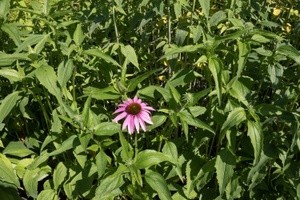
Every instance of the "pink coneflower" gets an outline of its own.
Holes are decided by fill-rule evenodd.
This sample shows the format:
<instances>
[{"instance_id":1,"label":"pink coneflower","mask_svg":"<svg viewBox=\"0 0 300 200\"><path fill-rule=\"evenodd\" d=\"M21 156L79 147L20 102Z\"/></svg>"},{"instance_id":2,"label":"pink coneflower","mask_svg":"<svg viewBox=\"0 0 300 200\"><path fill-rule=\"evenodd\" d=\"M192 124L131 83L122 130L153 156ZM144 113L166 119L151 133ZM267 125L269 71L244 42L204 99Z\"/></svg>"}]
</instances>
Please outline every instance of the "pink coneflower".
<instances>
[{"instance_id":1,"label":"pink coneflower","mask_svg":"<svg viewBox=\"0 0 300 200\"><path fill-rule=\"evenodd\" d=\"M135 96L133 99L128 99L121 104L120 103L119 107L113 114L119 113L112 121L117 122L122 119L125 118L125 119L122 126L122 130L126 129L127 126L129 134L133 134L135 129L136 129L137 133L139 133L140 127L145 131L146 131L146 127L145 122L149 124L153 124L153 123L150 116L151 112L149 111L153 111L155 110L146 103L142 102L142 100Z\"/></svg>"}]
</instances>

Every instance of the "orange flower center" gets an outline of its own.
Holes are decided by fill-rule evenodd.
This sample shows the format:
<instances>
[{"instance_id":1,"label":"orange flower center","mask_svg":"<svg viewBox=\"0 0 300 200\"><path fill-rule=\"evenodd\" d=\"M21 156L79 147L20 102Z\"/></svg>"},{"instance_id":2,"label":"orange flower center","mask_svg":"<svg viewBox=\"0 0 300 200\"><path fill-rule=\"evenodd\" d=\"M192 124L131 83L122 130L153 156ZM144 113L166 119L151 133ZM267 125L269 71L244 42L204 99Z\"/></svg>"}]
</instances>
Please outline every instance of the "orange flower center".
<instances>
[{"instance_id":1,"label":"orange flower center","mask_svg":"<svg viewBox=\"0 0 300 200\"><path fill-rule=\"evenodd\" d=\"M141 108L140 104L136 103L131 103L131 104L127 106L125 111L130 114L135 115L139 114L141 110Z\"/></svg>"}]
</instances>

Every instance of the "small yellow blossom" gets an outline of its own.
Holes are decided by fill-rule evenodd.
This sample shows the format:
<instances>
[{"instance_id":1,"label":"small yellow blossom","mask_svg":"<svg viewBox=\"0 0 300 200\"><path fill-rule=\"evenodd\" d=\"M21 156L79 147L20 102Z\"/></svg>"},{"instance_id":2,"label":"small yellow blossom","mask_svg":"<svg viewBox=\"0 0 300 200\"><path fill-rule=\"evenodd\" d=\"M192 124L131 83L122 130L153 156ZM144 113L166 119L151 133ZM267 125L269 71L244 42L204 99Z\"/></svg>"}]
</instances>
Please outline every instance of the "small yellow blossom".
<instances>
[{"instance_id":1,"label":"small yellow blossom","mask_svg":"<svg viewBox=\"0 0 300 200\"><path fill-rule=\"evenodd\" d=\"M276 16L281 15L279 14L283 11L279 8L274 8L273 11L273 15Z\"/></svg>"}]
</instances>

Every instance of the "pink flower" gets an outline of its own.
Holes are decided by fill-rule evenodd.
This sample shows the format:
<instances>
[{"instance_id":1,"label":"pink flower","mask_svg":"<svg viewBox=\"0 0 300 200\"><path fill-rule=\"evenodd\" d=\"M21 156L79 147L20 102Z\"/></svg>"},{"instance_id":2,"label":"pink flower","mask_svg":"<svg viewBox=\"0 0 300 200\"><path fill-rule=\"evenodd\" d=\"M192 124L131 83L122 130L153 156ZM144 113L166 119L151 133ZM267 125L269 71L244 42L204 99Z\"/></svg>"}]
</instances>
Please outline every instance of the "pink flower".
<instances>
[{"instance_id":1,"label":"pink flower","mask_svg":"<svg viewBox=\"0 0 300 200\"><path fill-rule=\"evenodd\" d=\"M119 107L113 114L119 113L112 121L117 122L122 119L125 118L125 119L122 126L122 130L126 129L127 126L129 134L133 134L135 130L135 128L138 134L141 126L144 132L145 130L146 132L146 127L145 122L149 124L153 124L153 123L150 116L151 112L149 111L154 111L154 108L150 107L147 103L142 102L142 100L135 96L133 99L128 99L119 105Z\"/></svg>"}]
</instances>

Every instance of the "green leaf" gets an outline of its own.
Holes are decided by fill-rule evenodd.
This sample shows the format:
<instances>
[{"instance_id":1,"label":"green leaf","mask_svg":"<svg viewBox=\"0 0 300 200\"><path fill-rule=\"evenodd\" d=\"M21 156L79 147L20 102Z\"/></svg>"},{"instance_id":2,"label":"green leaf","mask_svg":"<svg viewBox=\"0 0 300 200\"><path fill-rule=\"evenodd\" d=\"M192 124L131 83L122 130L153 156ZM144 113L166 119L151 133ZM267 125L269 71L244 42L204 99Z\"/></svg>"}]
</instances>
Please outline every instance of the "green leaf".
<instances>
[{"instance_id":1,"label":"green leaf","mask_svg":"<svg viewBox=\"0 0 300 200\"><path fill-rule=\"evenodd\" d=\"M215 133L214 131L209 125L202 121L192 116L192 114L191 114L186 110L184 110L177 113L178 117L184 121L187 122L188 125L204 129L205 130L207 130L211 132L211 133Z\"/></svg>"},{"instance_id":2,"label":"green leaf","mask_svg":"<svg viewBox=\"0 0 300 200\"><path fill-rule=\"evenodd\" d=\"M23 183L27 193L28 193L28 195L34 198L37 198L38 194L38 183L39 173L40 169L38 168L31 170L27 169L25 172L23 179Z\"/></svg>"},{"instance_id":3,"label":"green leaf","mask_svg":"<svg viewBox=\"0 0 300 200\"><path fill-rule=\"evenodd\" d=\"M55 72L54 69L46 64L41 64L41 66L35 70L35 74L40 83L46 88L49 92L50 93L56 97L59 102L62 101L61 92L58 86L57 85L57 80L58 80Z\"/></svg>"},{"instance_id":4,"label":"green leaf","mask_svg":"<svg viewBox=\"0 0 300 200\"><path fill-rule=\"evenodd\" d=\"M7 146L3 151L3 154L13 155L14 156L21 157L25 157L29 155L34 154L34 152L29 149L20 141L16 142L10 142Z\"/></svg>"},{"instance_id":5,"label":"green leaf","mask_svg":"<svg viewBox=\"0 0 300 200\"><path fill-rule=\"evenodd\" d=\"M19 91L16 91L6 96L2 101L0 107L0 123L4 122L3 121L11 111L21 97L19 95Z\"/></svg>"},{"instance_id":6,"label":"green leaf","mask_svg":"<svg viewBox=\"0 0 300 200\"><path fill-rule=\"evenodd\" d=\"M221 10L213 14L209 20L209 23L210 27L217 26L219 23L227 18L226 14L227 13Z\"/></svg>"},{"instance_id":7,"label":"green leaf","mask_svg":"<svg viewBox=\"0 0 300 200\"><path fill-rule=\"evenodd\" d=\"M52 115L52 122L50 131L52 132L61 133L63 126L62 128L62 124L59 118L59 116L56 110L57 109L53 110Z\"/></svg>"},{"instance_id":8,"label":"green leaf","mask_svg":"<svg viewBox=\"0 0 300 200\"><path fill-rule=\"evenodd\" d=\"M0 3L0 20L2 17L5 21L6 19L6 17L10 10L10 0L1 0Z\"/></svg>"},{"instance_id":9,"label":"green leaf","mask_svg":"<svg viewBox=\"0 0 300 200\"><path fill-rule=\"evenodd\" d=\"M0 154L0 180L14 185L15 188L20 187L20 184L17 175L15 173L12 165L8 158L7 158L2 154Z\"/></svg>"},{"instance_id":10,"label":"green leaf","mask_svg":"<svg viewBox=\"0 0 300 200\"><path fill-rule=\"evenodd\" d=\"M192 107L188 107L189 112L194 116L192 117L198 117L200 115L204 114L206 112L206 108L201 106L190 106Z\"/></svg>"},{"instance_id":11,"label":"green leaf","mask_svg":"<svg viewBox=\"0 0 300 200\"><path fill-rule=\"evenodd\" d=\"M121 52L128 60L130 62L136 67L139 69L138 59L134 49L132 46L128 45L124 46L125 45L121 45Z\"/></svg>"},{"instance_id":12,"label":"green leaf","mask_svg":"<svg viewBox=\"0 0 300 200\"><path fill-rule=\"evenodd\" d=\"M99 89L101 88L90 87L84 88L84 93L86 96L90 96L95 99L100 100L105 100L118 99L120 96L115 89L111 86L105 88Z\"/></svg>"},{"instance_id":13,"label":"green leaf","mask_svg":"<svg viewBox=\"0 0 300 200\"><path fill-rule=\"evenodd\" d=\"M167 116L165 115L158 114L156 115L155 115L151 117L152 119L153 124L148 126L147 125L147 130L149 131L158 127L165 123L165 122L167 118Z\"/></svg>"},{"instance_id":14,"label":"green leaf","mask_svg":"<svg viewBox=\"0 0 300 200\"><path fill-rule=\"evenodd\" d=\"M66 152L66 151L71 149L74 148L74 142L77 138L78 139L77 135L73 135L71 136L61 144L61 146L57 149L53 151L49 154L49 156L53 156Z\"/></svg>"},{"instance_id":15,"label":"green leaf","mask_svg":"<svg viewBox=\"0 0 300 200\"><path fill-rule=\"evenodd\" d=\"M74 65L72 59L68 59L66 63L62 62L58 67L57 75L58 77L58 81L61 87L66 87L67 83L71 77L73 73Z\"/></svg>"},{"instance_id":16,"label":"green leaf","mask_svg":"<svg viewBox=\"0 0 300 200\"><path fill-rule=\"evenodd\" d=\"M54 189L57 190L58 190L58 189L62 184L64 182L67 175L67 169L63 162L59 162L54 170L53 175L53 179Z\"/></svg>"},{"instance_id":17,"label":"green leaf","mask_svg":"<svg viewBox=\"0 0 300 200\"><path fill-rule=\"evenodd\" d=\"M25 76L21 73L13 69L9 68L4 68L0 69L0 76L2 76L8 79L12 82L17 82L22 80Z\"/></svg>"},{"instance_id":18,"label":"green leaf","mask_svg":"<svg viewBox=\"0 0 300 200\"><path fill-rule=\"evenodd\" d=\"M13 40L17 47L18 46L21 44L20 33L20 32L16 24L11 24L11 23L9 24L3 24L1 27L2 30L7 33L12 40ZM1 7L1 3L0 2L0 7ZM1 11L1 8L0 9Z\"/></svg>"},{"instance_id":19,"label":"green leaf","mask_svg":"<svg viewBox=\"0 0 300 200\"><path fill-rule=\"evenodd\" d=\"M84 35L82 30L81 23L78 23L75 30L73 37L73 39L76 45L79 46L81 45L84 40Z\"/></svg>"},{"instance_id":20,"label":"green leaf","mask_svg":"<svg viewBox=\"0 0 300 200\"><path fill-rule=\"evenodd\" d=\"M233 109L228 115L228 116L226 120L222 126L221 128L221 132L225 132L232 127L235 126L239 125L242 122L246 120L246 115L245 110L241 107L240 107Z\"/></svg>"},{"instance_id":21,"label":"green leaf","mask_svg":"<svg viewBox=\"0 0 300 200\"><path fill-rule=\"evenodd\" d=\"M278 46L276 50L278 52L276 53L282 54L292 59L298 64L300 64L300 52L292 46L288 45L282 45Z\"/></svg>"},{"instance_id":22,"label":"green leaf","mask_svg":"<svg viewBox=\"0 0 300 200\"><path fill-rule=\"evenodd\" d=\"M45 189L47 190L42 190L39 194L37 198L37 200L59 200L59 198L54 190L50 189Z\"/></svg>"},{"instance_id":23,"label":"green leaf","mask_svg":"<svg viewBox=\"0 0 300 200\"><path fill-rule=\"evenodd\" d=\"M171 163L176 164L177 161L171 157L163 153L155 151L156 150L145 150L138 153L135 165L137 168L138 169L143 169L151 167L151 166L159 164L159 163L167 161Z\"/></svg>"},{"instance_id":24,"label":"green leaf","mask_svg":"<svg viewBox=\"0 0 300 200\"><path fill-rule=\"evenodd\" d=\"M200 49L206 49L206 46L203 44L200 44L196 45L189 45L177 47L178 46L171 46L171 48L167 49L165 55L162 56L159 60L160 60L171 57L175 54L184 53L195 52L199 50Z\"/></svg>"},{"instance_id":25,"label":"green leaf","mask_svg":"<svg viewBox=\"0 0 300 200\"><path fill-rule=\"evenodd\" d=\"M11 54L1 53L0 51L0 66L5 66L12 65L12 63L18 60L25 60L29 61L30 60L28 56L28 54L24 53L15 53Z\"/></svg>"},{"instance_id":26,"label":"green leaf","mask_svg":"<svg viewBox=\"0 0 300 200\"><path fill-rule=\"evenodd\" d=\"M210 0L199 0L199 2L206 18L208 19L209 15L210 7Z\"/></svg>"},{"instance_id":27,"label":"green leaf","mask_svg":"<svg viewBox=\"0 0 300 200\"><path fill-rule=\"evenodd\" d=\"M101 151L97 154L95 158L96 158L96 163L98 175L99 178L103 176L107 168L107 156L103 150L99 150Z\"/></svg>"},{"instance_id":28,"label":"green leaf","mask_svg":"<svg viewBox=\"0 0 300 200\"><path fill-rule=\"evenodd\" d=\"M128 92L131 92L135 90L138 85L139 84L146 79L151 75L156 72L160 70L161 69L154 69L156 70L151 70L145 73L134 78L129 81L127 89L128 89Z\"/></svg>"},{"instance_id":29,"label":"green leaf","mask_svg":"<svg viewBox=\"0 0 300 200\"><path fill-rule=\"evenodd\" d=\"M101 200L112 199L116 196L120 195L122 193L120 189L120 188L124 183L123 178L123 174L128 172L128 170L126 166L122 165L120 165L115 173L101 180L99 185L96 190L96 195L94 199L95 200Z\"/></svg>"},{"instance_id":30,"label":"green leaf","mask_svg":"<svg viewBox=\"0 0 300 200\"><path fill-rule=\"evenodd\" d=\"M3 200L22 200L19 195L18 189L14 186L9 183L5 182L0 180L0 199Z\"/></svg>"},{"instance_id":31,"label":"green leaf","mask_svg":"<svg viewBox=\"0 0 300 200\"><path fill-rule=\"evenodd\" d=\"M217 179L219 187L220 196L222 196L224 192L226 187L231 180L232 177L234 173L234 168L236 160L235 161L235 156L227 149L222 149L217 156L215 165L217 177Z\"/></svg>"},{"instance_id":32,"label":"green leaf","mask_svg":"<svg viewBox=\"0 0 300 200\"><path fill-rule=\"evenodd\" d=\"M263 143L263 134L260 123L258 122L254 122L249 120L247 124L248 124L248 133L247 133L250 138L252 146L253 146L254 152L254 165L257 164L260 159L261 153L262 153Z\"/></svg>"},{"instance_id":33,"label":"green leaf","mask_svg":"<svg viewBox=\"0 0 300 200\"><path fill-rule=\"evenodd\" d=\"M146 175L145 173L145 178L146 182L150 185L150 187L156 191L159 197L159 199L164 200L172 200L171 195L164 177L158 173L150 170L147 170Z\"/></svg>"},{"instance_id":34,"label":"green leaf","mask_svg":"<svg viewBox=\"0 0 300 200\"><path fill-rule=\"evenodd\" d=\"M222 99L222 92L221 81L222 67L222 63L219 58L214 57L210 57L209 60L208 65L209 69L211 72L214 79L216 89L218 98L218 102L220 106L221 105Z\"/></svg>"},{"instance_id":35,"label":"green leaf","mask_svg":"<svg viewBox=\"0 0 300 200\"><path fill-rule=\"evenodd\" d=\"M99 124L94 127L94 134L100 136L111 136L117 133L121 130L121 128L120 124L113 122L103 122Z\"/></svg>"},{"instance_id":36,"label":"green leaf","mask_svg":"<svg viewBox=\"0 0 300 200\"><path fill-rule=\"evenodd\" d=\"M83 51L83 53L89 55L97 57L102 59L108 63L110 63L121 68L121 67L113 58L106 54L101 51L102 50L96 49L91 49L89 50Z\"/></svg>"},{"instance_id":37,"label":"green leaf","mask_svg":"<svg viewBox=\"0 0 300 200\"><path fill-rule=\"evenodd\" d=\"M176 89L175 87L168 83L167 84L168 89L169 87L170 93L177 104L179 104L181 99L181 95L180 94Z\"/></svg>"},{"instance_id":38,"label":"green leaf","mask_svg":"<svg viewBox=\"0 0 300 200\"><path fill-rule=\"evenodd\" d=\"M247 60L248 54L249 54L251 49L249 43L244 43L238 40L239 57L238 64L237 75L238 79L240 77L243 70L245 66Z\"/></svg>"}]
</instances>

